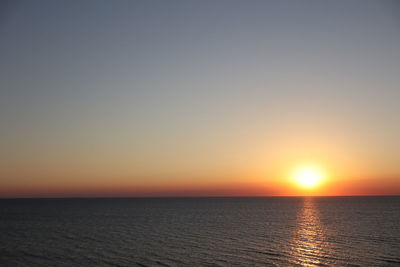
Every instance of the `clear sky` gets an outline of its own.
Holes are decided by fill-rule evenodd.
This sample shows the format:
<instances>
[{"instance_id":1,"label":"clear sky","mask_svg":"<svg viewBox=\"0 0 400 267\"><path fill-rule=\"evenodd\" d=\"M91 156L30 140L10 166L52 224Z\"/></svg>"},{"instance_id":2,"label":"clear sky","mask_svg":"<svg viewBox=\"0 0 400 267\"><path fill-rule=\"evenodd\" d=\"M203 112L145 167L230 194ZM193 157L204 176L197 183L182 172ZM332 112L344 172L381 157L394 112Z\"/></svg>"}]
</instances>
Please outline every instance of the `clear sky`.
<instances>
[{"instance_id":1,"label":"clear sky","mask_svg":"<svg viewBox=\"0 0 400 267\"><path fill-rule=\"evenodd\" d=\"M0 9L0 197L39 196L144 195L284 195L303 194L287 182L288 174L295 164L313 162L325 170L329 177L316 194L400 194L400 4L395 1L298 1L113 1L87 0L83 1L2 1Z\"/></svg>"}]
</instances>

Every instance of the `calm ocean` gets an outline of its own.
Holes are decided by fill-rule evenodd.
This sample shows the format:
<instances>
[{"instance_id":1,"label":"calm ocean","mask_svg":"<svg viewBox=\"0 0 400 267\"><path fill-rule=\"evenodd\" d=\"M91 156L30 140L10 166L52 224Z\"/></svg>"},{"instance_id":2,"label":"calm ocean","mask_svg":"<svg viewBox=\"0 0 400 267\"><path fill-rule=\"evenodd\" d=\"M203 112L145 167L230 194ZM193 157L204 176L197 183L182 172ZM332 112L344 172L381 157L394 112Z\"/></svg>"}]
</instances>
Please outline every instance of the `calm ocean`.
<instances>
[{"instance_id":1,"label":"calm ocean","mask_svg":"<svg viewBox=\"0 0 400 267\"><path fill-rule=\"evenodd\" d=\"M261 197L257 198L136 198L102 199L0 199L0 266L294 266L400 266L400 197Z\"/></svg>"}]
</instances>

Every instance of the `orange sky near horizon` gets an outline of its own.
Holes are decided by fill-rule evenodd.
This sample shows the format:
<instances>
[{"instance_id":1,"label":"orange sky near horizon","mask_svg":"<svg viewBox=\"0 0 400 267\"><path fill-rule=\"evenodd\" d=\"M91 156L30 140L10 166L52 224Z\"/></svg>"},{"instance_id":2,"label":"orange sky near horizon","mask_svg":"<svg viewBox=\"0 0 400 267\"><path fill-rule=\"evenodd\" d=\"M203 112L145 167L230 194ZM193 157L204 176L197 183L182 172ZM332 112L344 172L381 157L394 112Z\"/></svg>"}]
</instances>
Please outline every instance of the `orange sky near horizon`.
<instances>
[{"instance_id":1,"label":"orange sky near horizon","mask_svg":"<svg viewBox=\"0 0 400 267\"><path fill-rule=\"evenodd\" d=\"M229 182L229 178L222 179L218 178L213 182L207 181L201 182L196 178L191 181L185 182L180 181L176 182L141 182L137 183L126 180L122 181L117 179L113 179L107 182L102 182L90 183L86 182L60 183L27 184L23 186L15 185L8 185L0 187L0 198L31 197L175 197L240 196L327 196L400 195L400 179L396 178L386 178L378 179L374 178L356 179L326 179L314 188L304 188L293 182L291 178L279 179L252 179L248 177L244 179L236 178Z\"/></svg>"},{"instance_id":2,"label":"orange sky near horizon","mask_svg":"<svg viewBox=\"0 0 400 267\"><path fill-rule=\"evenodd\" d=\"M54 197L149 196L289 196L312 195L330 196L335 195L400 195L400 178L397 165L381 158L373 157L361 143L346 141L335 132L335 136L329 136L314 128L309 137L303 135L308 131L307 126L301 129L296 125L295 130L304 134L292 136L290 129L285 129L280 136L264 142L258 135L240 145L235 146L230 142L220 144L222 151L210 148L191 145L190 150L186 147L182 149L154 151L150 157L137 157L134 153L129 153L117 146L115 154L97 148L97 153L81 149L79 155L75 155L75 151L49 149L46 155L39 157L29 154L17 155L12 163L12 154L2 162L0 197ZM320 185L310 189L301 188L292 181L292 173L297 165L311 162L327 175ZM3 164L7 161L14 164Z\"/></svg>"}]
</instances>

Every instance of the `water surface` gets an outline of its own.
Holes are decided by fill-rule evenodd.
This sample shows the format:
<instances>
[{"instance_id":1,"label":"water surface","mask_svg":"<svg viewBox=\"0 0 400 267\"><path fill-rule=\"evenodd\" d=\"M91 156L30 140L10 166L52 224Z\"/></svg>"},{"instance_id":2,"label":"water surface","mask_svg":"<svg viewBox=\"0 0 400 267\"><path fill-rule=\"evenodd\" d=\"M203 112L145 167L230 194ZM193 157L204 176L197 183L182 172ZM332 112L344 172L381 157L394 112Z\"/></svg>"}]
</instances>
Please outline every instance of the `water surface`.
<instances>
[{"instance_id":1,"label":"water surface","mask_svg":"<svg viewBox=\"0 0 400 267\"><path fill-rule=\"evenodd\" d=\"M0 266L191 266L265 266L269 266L400 266L400 197L267 197L263 198L132 198L108 199L0 199Z\"/></svg>"}]
</instances>

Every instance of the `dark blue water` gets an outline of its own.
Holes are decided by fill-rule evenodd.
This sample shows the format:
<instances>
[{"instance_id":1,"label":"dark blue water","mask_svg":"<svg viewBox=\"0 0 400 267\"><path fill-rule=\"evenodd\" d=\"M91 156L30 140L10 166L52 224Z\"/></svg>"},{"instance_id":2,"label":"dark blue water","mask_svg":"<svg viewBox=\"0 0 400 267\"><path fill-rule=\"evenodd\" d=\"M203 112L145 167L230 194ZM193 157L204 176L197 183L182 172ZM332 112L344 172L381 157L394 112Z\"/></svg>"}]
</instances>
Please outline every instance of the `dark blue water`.
<instances>
[{"instance_id":1,"label":"dark blue water","mask_svg":"<svg viewBox=\"0 0 400 267\"><path fill-rule=\"evenodd\" d=\"M291 266L295 265L310 266L400 266L400 197L340 197L283 198L147 198L107 199L0 199L0 266L194 266L245 266L254 265Z\"/></svg>"}]
</instances>

